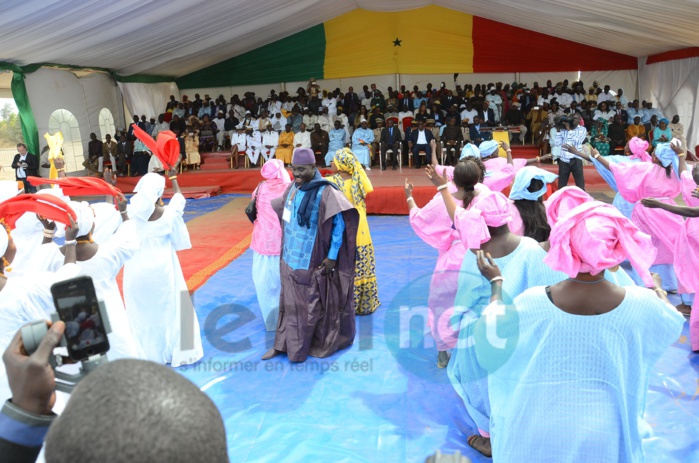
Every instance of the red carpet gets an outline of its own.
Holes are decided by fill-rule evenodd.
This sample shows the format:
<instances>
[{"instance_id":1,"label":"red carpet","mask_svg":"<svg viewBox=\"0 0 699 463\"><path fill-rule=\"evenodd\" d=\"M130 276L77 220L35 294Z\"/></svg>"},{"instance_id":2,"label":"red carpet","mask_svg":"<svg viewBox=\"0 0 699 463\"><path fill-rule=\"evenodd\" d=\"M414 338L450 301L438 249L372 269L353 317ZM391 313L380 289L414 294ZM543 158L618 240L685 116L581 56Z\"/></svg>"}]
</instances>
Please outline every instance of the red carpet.
<instances>
[{"instance_id":1,"label":"red carpet","mask_svg":"<svg viewBox=\"0 0 699 463\"><path fill-rule=\"evenodd\" d=\"M188 289L192 293L202 285L219 270L241 255L249 247L251 240L252 226L244 212L249 200L245 198L235 198L217 210L191 220L186 223L191 239L192 249L178 252L179 259ZM119 273L118 282L120 289L122 284L122 272Z\"/></svg>"},{"instance_id":2,"label":"red carpet","mask_svg":"<svg viewBox=\"0 0 699 463\"><path fill-rule=\"evenodd\" d=\"M431 184L422 169L418 169L405 167L401 170L394 171L390 170L382 171L377 167L367 173L374 187L374 192L367 197L367 210L369 214L401 215L409 213L404 193L404 183L406 178L415 185L413 194L418 206L423 206L435 195L435 189ZM260 173L260 168L250 169L201 170L186 172L177 176L181 188L193 191L208 192L218 189L223 193L239 193L250 194L263 179ZM606 191L610 188L593 166L585 166L584 171L587 191ZM139 178L125 177L118 179L117 187L126 193L131 193ZM533 157L531 153L525 152L529 147L524 146L522 151L515 152L515 157ZM558 167L551 164L542 164L541 167L554 173L558 173ZM328 171L321 169L323 175ZM570 185L574 184L571 176Z\"/></svg>"},{"instance_id":3,"label":"red carpet","mask_svg":"<svg viewBox=\"0 0 699 463\"><path fill-rule=\"evenodd\" d=\"M193 292L207 281L214 274L240 255L250 246L252 227L244 211L249 202L248 198L235 198L227 204L215 211L191 220L187 224L191 239L192 248L178 253L184 276L189 290Z\"/></svg>"}]
</instances>

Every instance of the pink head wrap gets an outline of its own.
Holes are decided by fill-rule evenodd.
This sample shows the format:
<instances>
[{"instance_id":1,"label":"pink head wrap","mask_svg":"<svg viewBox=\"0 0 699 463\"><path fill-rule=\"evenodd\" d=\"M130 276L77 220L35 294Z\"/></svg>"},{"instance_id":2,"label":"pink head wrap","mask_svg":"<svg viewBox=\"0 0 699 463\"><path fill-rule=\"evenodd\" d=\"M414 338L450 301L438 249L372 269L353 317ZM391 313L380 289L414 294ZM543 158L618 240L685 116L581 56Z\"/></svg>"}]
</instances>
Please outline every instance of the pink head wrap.
<instances>
[{"instance_id":1,"label":"pink head wrap","mask_svg":"<svg viewBox=\"0 0 699 463\"><path fill-rule=\"evenodd\" d=\"M648 287L654 285L649 270L654 261L657 251L652 244L650 236L640 231L638 227L620 213L615 207L596 201L591 201L576 207L563 217L553 226L550 237L551 247L544 261L553 269L574 277L581 272L595 275L615 266L628 259Z\"/></svg>"},{"instance_id":2,"label":"pink head wrap","mask_svg":"<svg viewBox=\"0 0 699 463\"><path fill-rule=\"evenodd\" d=\"M651 162L652 160L650 154L646 151L649 145L647 141L634 136L628 143L630 152L633 154L629 157L632 159L639 159L644 162Z\"/></svg>"},{"instance_id":3,"label":"pink head wrap","mask_svg":"<svg viewBox=\"0 0 699 463\"><path fill-rule=\"evenodd\" d=\"M549 224L552 226L557 223L559 218L564 216L572 209L588 201L593 201L592 197L584 191L575 186L568 186L554 192L544 203L546 208L546 213Z\"/></svg>"},{"instance_id":4,"label":"pink head wrap","mask_svg":"<svg viewBox=\"0 0 699 463\"><path fill-rule=\"evenodd\" d=\"M283 161L276 159L272 159L264 164L261 170L261 174L265 179L270 180L278 180L284 183L290 183L290 176L288 172L284 167Z\"/></svg>"},{"instance_id":5,"label":"pink head wrap","mask_svg":"<svg viewBox=\"0 0 699 463\"><path fill-rule=\"evenodd\" d=\"M481 244L490 240L490 234L487 227L498 227L506 224L512 221L510 201L500 192L483 192L474 199L471 207L465 210L461 209L457 216L458 222L457 227L462 241L468 248L473 249L479 248Z\"/></svg>"}]
</instances>

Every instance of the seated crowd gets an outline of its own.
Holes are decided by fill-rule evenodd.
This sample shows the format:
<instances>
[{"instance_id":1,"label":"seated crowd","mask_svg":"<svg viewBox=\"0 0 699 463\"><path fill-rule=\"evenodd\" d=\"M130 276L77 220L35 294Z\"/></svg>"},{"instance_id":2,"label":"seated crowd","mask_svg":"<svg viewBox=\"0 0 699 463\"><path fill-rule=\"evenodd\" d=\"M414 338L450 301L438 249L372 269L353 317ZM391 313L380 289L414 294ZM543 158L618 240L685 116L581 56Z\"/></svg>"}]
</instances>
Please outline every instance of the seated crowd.
<instances>
[{"instance_id":1,"label":"seated crowd","mask_svg":"<svg viewBox=\"0 0 699 463\"><path fill-rule=\"evenodd\" d=\"M367 85L357 94L351 86L344 93L338 88L331 91L321 89L315 79L311 79L306 88L299 87L295 93L271 91L266 100L246 91L242 99L236 94L229 98L195 94L193 100L183 94L180 102L172 94L163 114L147 123L145 115L135 122L157 132L160 125L169 123L169 130L186 135L193 149L182 153L189 165L199 163L199 151L232 151L231 164L236 168L243 162L252 166L276 157L289 166L293 149L301 147L314 149L318 165L328 165L333 152L344 147L351 148L366 169L378 164L382 169L412 164L417 168L427 163L434 149L441 155L443 164L454 165L463 145L491 139L493 130L508 129L510 140L543 146L551 140L556 118L581 114L581 123L587 130L592 144L602 155L623 151L623 146L634 136L649 140L651 147L674 138L684 141L684 129L676 114L670 123L650 102L627 99L622 88L613 93L608 85L601 87L595 81L586 93L583 82L560 82L554 85L549 80L544 87L535 81L531 87L521 83L504 84L498 83L458 86L452 91L443 82L438 90L428 83L425 90L388 87L386 95L373 84Z\"/></svg>"}]
</instances>

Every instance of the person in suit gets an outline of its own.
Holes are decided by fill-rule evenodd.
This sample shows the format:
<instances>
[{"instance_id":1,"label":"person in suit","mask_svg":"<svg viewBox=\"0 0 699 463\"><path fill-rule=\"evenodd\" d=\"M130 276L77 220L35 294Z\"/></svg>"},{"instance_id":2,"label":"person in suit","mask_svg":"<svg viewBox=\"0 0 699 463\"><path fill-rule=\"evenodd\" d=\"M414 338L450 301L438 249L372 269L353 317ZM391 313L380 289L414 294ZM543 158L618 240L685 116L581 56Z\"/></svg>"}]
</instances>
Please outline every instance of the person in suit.
<instances>
[{"instance_id":1,"label":"person in suit","mask_svg":"<svg viewBox=\"0 0 699 463\"><path fill-rule=\"evenodd\" d=\"M39 166L37 157L33 154L29 153L27 147L24 143L18 143L16 146L18 151L13 160L11 166L15 171L17 181L22 181L23 183L25 192L30 193L35 193L36 189L27 181L27 177L32 176L38 176L38 170Z\"/></svg>"},{"instance_id":2,"label":"person in suit","mask_svg":"<svg viewBox=\"0 0 699 463\"><path fill-rule=\"evenodd\" d=\"M102 146L103 152L103 159L110 162L112 167L112 171L116 169L116 159L117 143L112 140L111 135L107 134L105 137L105 141Z\"/></svg>"},{"instance_id":3,"label":"person in suit","mask_svg":"<svg viewBox=\"0 0 699 463\"><path fill-rule=\"evenodd\" d=\"M484 100L483 105L483 109L479 111L479 115L481 123L482 124L487 127L494 127L497 123L495 116L494 110L490 108L490 102ZM475 118L474 123L475 125Z\"/></svg>"},{"instance_id":4,"label":"person in suit","mask_svg":"<svg viewBox=\"0 0 699 463\"><path fill-rule=\"evenodd\" d=\"M472 142L478 146L484 141L491 139L492 135L491 132L485 131L481 131L481 128L485 126L482 122L481 116L477 116L474 119L474 123L470 127L470 138Z\"/></svg>"},{"instance_id":5,"label":"person in suit","mask_svg":"<svg viewBox=\"0 0 699 463\"><path fill-rule=\"evenodd\" d=\"M626 127L626 122L628 119L628 114L627 110L623 108L621 101L617 101L615 104L614 115L620 117L623 125L625 129Z\"/></svg>"},{"instance_id":6,"label":"person in suit","mask_svg":"<svg viewBox=\"0 0 699 463\"><path fill-rule=\"evenodd\" d=\"M132 144L130 140L122 130L122 135L118 144L116 148L116 166L113 166L121 177L127 174L126 170L127 162L131 160L133 152L133 148Z\"/></svg>"},{"instance_id":7,"label":"person in suit","mask_svg":"<svg viewBox=\"0 0 699 463\"><path fill-rule=\"evenodd\" d=\"M393 170L397 170L397 161L402 139L401 133L395 125L392 118L386 121L387 126L382 130L380 139L381 149L380 157L381 157L382 170L386 170L386 162L387 150L392 150L392 162Z\"/></svg>"},{"instance_id":8,"label":"person in suit","mask_svg":"<svg viewBox=\"0 0 699 463\"><path fill-rule=\"evenodd\" d=\"M353 87L349 87L348 92L344 94L343 108L348 116L350 122L353 122L359 110L360 102L358 95L354 92Z\"/></svg>"},{"instance_id":9,"label":"person in suit","mask_svg":"<svg viewBox=\"0 0 699 463\"><path fill-rule=\"evenodd\" d=\"M420 150L425 152L425 159L431 159L431 149L430 142L435 139L432 131L425 128L425 122L419 119L417 130L411 130L411 137L409 143L409 148L412 152L415 162L415 168L421 168L421 160L419 154Z\"/></svg>"}]
</instances>

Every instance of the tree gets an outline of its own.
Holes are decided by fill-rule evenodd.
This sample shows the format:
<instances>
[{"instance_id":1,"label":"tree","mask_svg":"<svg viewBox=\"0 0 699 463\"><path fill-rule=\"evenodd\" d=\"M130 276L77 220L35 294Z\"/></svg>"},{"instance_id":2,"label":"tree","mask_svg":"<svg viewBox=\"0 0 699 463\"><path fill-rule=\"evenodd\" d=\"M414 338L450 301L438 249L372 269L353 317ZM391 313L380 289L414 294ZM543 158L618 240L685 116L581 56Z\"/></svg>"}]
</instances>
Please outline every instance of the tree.
<instances>
[{"instance_id":1,"label":"tree","mask_svg":"<svg viewBox=\"0 0 699 463\"><path fill-rule=\"evenodd\" d=\"M14 112L13 108L9 103L5 103L0 111L0 120L4 121L8 120L11 115L15 113Z\"/></svg>"},{"instance_id":2,"label":"tree","mask_svg":"<svg viewBox=\"0 0 699 463\"><path fill-rule=\"evenodd\" d=\"M21 127L21 121L19 115L15 112L10 104L6 103L0 110L0 148L14 148L17 143L24 142Z\"/></svg>"}]
</instances>

